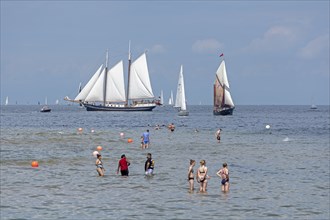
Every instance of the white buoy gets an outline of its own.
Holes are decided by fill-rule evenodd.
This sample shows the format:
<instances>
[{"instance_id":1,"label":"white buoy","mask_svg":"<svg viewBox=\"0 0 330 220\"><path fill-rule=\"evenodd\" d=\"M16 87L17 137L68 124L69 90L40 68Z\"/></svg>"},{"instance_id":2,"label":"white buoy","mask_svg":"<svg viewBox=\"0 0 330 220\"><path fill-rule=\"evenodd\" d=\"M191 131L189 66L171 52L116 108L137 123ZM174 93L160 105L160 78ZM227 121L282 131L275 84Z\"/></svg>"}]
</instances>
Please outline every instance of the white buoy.
<instances>
[{"instance_id":1,"label":"white buoy","mask_svg":"<svg viewBox=\"0 0 330 220\"><path fill-rule=\"evenodd\" d=\"M270 125L266 125L265 127L266 129L270 129Z\"/></svg>"}]
</instances>

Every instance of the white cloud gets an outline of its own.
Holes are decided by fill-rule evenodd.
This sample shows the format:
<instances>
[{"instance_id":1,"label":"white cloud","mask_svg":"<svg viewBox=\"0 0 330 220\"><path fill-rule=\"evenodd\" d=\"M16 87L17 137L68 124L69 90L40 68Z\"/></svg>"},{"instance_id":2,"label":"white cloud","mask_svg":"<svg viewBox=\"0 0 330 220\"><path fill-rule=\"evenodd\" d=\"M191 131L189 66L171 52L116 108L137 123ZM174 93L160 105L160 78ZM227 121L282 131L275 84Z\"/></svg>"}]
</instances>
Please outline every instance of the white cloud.
<instances>
[{"instance_id":1,"label":"white cloud","mask_svg":"<svg viewBox=\"0 0 330 220\"><path fill-rule=\"evenodd\" d=\"M166 50L164 46L160 44L155 44L155 46L154 44L150 50L151 52L156 53L164 53Z\"/></svg>"},{"instance_id":2,"label":"white cloud","mask_svg":"<svg viewBox=\"0 0 330 220\"><path fill-rule=\"evenodd\" d=\"M195 42L192 46L192 50L195 52L219 52L218 50L222 48L224 46L221 43L214 39L205 39L203 40L199 40Z\"/></svg>"},{"instance_id":3,"label":"white cloud","mask_svg":"<svg viewBox=\"0 0 330 220\"><path fill-rule=\"evenodd\" d=\"M328 52L329 50L329 34L327 34L319 36L307 43L307 45L299 51L298 55L303 58L307 59L311 59L316 57L322 53L323 51Z\"/></svg>"},{"instance_id":4,"label":"white cloud","mask_svg":"<svg viewBox=\"0 0 330 220\"><path fill-rule=\"evenodd\" d=\"M254 39L246 49L252 51L250 50L257 51L275 51L282 50L289 47L294 43L298 36L298 31L296 28L281 26L273 26L266 31L261 38Z\"/></svg>"}]
</instances>

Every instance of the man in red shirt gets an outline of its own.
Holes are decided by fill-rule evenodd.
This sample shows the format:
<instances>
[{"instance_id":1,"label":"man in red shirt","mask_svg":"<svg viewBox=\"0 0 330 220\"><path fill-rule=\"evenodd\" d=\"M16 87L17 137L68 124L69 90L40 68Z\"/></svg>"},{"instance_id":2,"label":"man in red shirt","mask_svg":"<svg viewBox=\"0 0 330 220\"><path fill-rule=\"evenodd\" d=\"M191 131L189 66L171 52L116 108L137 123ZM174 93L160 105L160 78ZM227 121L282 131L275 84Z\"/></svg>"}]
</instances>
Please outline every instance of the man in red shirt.
<instances>
[{"instance_id":1,"label":"man in red shirt","mask_svg":"<svg viewBox=\"0 0 330 220\"><path fill-rule=\"evenodd\" d=\"M130 164L130 163L126 158L125 154L124 153L121 157L121 159L119 161L117 171L117 175L119 172L119 168L121 172L122 177L123 176L128 176L129 172L128 167Z\"/></svg>"}]
</instances>

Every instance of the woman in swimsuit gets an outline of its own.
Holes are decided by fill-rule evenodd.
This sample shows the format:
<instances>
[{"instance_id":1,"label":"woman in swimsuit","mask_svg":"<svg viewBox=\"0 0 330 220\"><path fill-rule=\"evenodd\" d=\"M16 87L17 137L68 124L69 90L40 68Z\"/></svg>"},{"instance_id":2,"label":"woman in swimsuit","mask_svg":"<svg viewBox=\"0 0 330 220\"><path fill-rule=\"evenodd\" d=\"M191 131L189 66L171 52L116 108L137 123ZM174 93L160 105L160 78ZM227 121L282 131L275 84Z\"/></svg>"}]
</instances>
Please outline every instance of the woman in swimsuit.
<instances>
[{"instance_id":1,"label":"woman in swimsuit","mask_svg":"<svg viewBox=\"0 0 330 220\"><path fill-rule=\"evenodd\" d=\"M96 169L99 175L100 176L104 176L104 172L105 170L103 166L102 159L101 161L102 157L100 154L97 154L97 159L95 163L95 164L97 168Z\"/></svg>"},{"instance_id":2,"label":"woman in swimsuit","mask_svg":"<svg viewBox=\"0 0 330 220\"><path fill-rule=\"evenodd\" d=\"M193 191L194 189L194 172L193 168L195 165L195 160L190 159L192 160L190 160L190 165L188 171L188 175L189 187L190 191Z\"/></svg>"},{"instance_id":3,"label":"woman in swimsuit","mask_svg":"<svg viewBox=\"0 0 330 220\"><path fill-rule=\"evenodd\" d=\"M198 169L197 175L197 179L200 183L200 192L206 192L207 184L207 172L208 170L206 166L205 167L206 163L205 160L201 160L200 163L200 167Z\"/></svg>"},{"instance_id":4,"label":"woman in swimsuit","mask_svg":"<svg viewBox=\"0 0 330 220\"><path fill-rule=\"evenodd\" d=\"M223 163L223 168L219 170L216 174L222 179L221 182L221 188L223 192L225 192L229 191L229 171L227 165L227 163Z\"/></svg>"}]
</instances>

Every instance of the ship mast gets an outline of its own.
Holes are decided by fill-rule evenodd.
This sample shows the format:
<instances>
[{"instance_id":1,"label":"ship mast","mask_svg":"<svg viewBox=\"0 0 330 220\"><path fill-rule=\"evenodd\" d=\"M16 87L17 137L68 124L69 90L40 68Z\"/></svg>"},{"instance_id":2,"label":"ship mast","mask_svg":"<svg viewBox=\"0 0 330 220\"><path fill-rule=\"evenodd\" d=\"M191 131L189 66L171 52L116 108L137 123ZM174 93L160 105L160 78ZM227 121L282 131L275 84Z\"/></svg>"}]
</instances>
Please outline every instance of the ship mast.
<instances>
[{"instance_id":1,"label":"ship mast","mask_svg":"<svg viewBox=\"0 0 330 220\"><path fill-rule=\"evenodd\" d=\"M129 89L130 81L130 76L131 60L131 55L130 46L130 42L129 40L129 44L128 59L128 80L127 87L126 100L125 105L128 106Z\"/></svg>"},{"instance_id":2,"label":"ship mast","mask_svg":"<svg viewBox=\"0 0 330 220\"><path fill-rule=\"evenodd\" d=\"M107 80L108 64L108 49L106 52L106 56L105 71L104 79L103 94L103 104L105 107L106 103L106 96L107 84Z\"/></svg>"}]
</instances>

